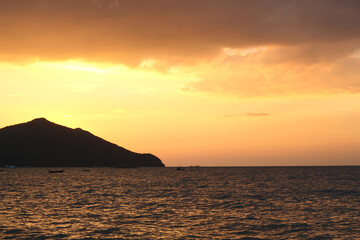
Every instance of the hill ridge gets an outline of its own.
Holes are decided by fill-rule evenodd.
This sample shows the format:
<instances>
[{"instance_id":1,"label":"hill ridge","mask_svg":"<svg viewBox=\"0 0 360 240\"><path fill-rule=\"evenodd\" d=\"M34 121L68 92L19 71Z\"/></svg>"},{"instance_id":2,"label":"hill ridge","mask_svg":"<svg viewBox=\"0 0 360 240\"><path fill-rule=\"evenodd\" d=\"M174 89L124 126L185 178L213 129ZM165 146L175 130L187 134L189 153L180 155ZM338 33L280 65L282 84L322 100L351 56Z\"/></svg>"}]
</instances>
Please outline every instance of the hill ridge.
<instances>
[{"instance_id":1,"label":"hill ridge","mask_svg":"<svg viewBox=\"0 0 360 240\"><path fill-rule=\"evenodd\" d=\"M8 126L4 128L0 129L0 166L8 165L42 167L88 167L92 166L107 167L142 167L146 166L163 167L164 165L159 158L149 153L135 153L108 141L80 128L71 128L54 123L44 118L37 118L28 122Z\"/></svg>"}]
</instances>

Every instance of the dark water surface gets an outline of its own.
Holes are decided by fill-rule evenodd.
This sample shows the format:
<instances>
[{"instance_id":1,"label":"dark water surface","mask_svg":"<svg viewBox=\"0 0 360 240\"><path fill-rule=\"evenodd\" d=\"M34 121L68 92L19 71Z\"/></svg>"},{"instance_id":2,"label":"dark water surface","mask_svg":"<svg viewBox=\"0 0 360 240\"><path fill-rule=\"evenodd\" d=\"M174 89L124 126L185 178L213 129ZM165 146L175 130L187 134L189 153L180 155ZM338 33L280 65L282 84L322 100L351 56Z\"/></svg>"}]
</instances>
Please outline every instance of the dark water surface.
<instances>
[{"instance_id":1,"label":"dark water surface","mask_svg":"<svg viewBox=\"0 0 360 240\"><path fill-rule=\"evenodd\" d=\"M188 239L360 239L360 167L298 167L296 168L187 168L183 171L177 171L173 168L150 168L128 169L96 168L86 172L79 168L65 168L64 173L49 174L47 168L25 168L7 169L0 173L0 239Z\"/></svg>"}]
</instances>

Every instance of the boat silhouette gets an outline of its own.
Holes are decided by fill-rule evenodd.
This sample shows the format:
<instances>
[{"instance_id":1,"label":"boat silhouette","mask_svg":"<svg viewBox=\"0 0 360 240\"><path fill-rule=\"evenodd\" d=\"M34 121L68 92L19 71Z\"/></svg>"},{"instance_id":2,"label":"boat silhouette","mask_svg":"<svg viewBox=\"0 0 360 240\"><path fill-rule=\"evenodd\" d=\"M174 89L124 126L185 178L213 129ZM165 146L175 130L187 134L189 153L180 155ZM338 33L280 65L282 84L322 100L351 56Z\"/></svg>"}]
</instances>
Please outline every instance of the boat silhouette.
<instances>
[{"instance_id":1,"label":"boat silhouette","mask_svg":"<svg viewBox=\"0 0 360 240\"><path fill-rule=\"evenodd\" d=\"M65 171L63 170L48 170L49 173L62 173Z\"/></svg>"}]
</instances>

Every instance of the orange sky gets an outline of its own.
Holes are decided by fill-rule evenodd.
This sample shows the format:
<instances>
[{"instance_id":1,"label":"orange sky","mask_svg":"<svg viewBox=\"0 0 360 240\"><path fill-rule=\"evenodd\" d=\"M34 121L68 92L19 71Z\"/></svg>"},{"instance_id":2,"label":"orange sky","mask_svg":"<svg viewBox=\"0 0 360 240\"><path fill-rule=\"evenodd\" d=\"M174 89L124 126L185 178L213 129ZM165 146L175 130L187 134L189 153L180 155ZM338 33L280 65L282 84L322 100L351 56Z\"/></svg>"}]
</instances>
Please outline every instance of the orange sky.
<instances>
[{"instance_id":1,"label":"orange sky","mask_svg":"<svg viewBox=\"0 0 360 240\"><path fill-rule=\"evenodd\" d=\"M0 0L0 127L44 117L51 121L71 127L80 127L128 149L139 152L150 152L160 157L167 166L190 165L214 166L303 165L360 165L360 46L360 2L355 0L302 0L296 1L268 0L195 0L191 1L133 0L124 1L110 0Z\"/></svg>"}]
</instances>

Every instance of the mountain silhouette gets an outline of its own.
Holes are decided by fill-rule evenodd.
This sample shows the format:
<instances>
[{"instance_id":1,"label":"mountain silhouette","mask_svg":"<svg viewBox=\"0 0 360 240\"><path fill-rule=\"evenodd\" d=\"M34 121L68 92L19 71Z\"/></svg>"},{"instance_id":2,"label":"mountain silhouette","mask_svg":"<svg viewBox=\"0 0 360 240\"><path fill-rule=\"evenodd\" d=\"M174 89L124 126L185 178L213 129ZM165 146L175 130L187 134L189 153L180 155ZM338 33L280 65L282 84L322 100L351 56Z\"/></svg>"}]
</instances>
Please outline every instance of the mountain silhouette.
<instances>
[{"instance_id":1,"label":"mountain silhouette","mask_svg":"<svg viewBox=\"0 0 360 240\"><path fill-rule=\"evenodd\" d=\"M38 118L26 123L18 124L0 129L0 166L10 165L21 166L44 167L93 167L91 166L105 167L163 167L164 165L159 158L151 154L141 154L133 152L109 142L79 128L73 129L53 123L43 118Z\"/></svg>"}]
</instances>

